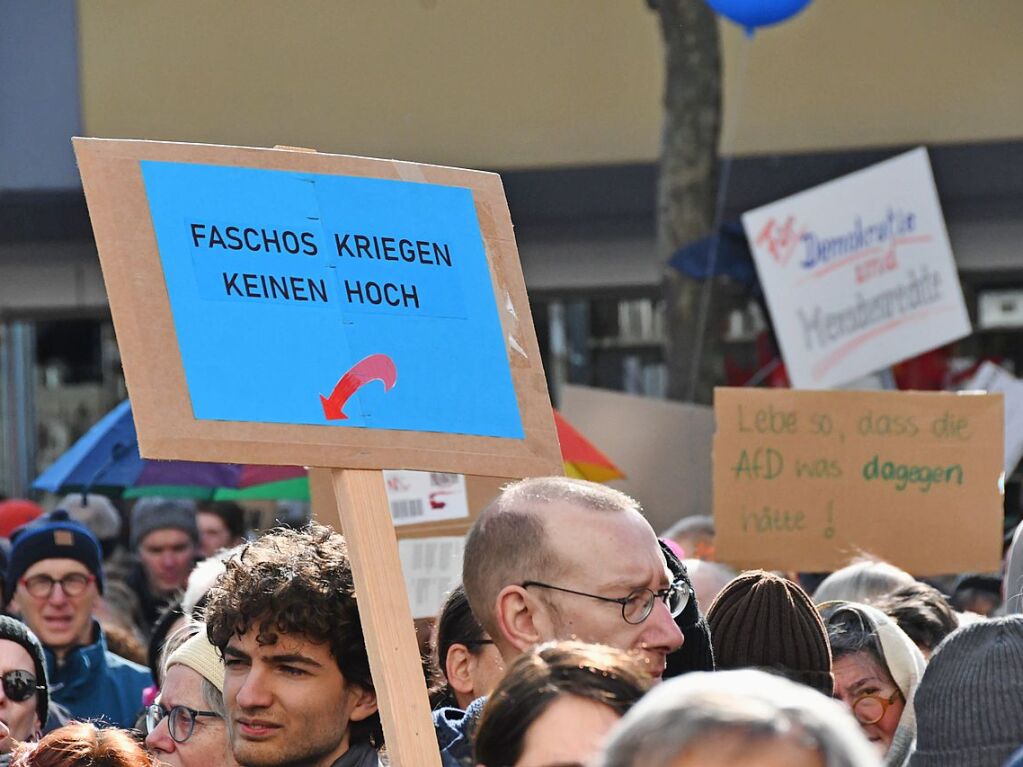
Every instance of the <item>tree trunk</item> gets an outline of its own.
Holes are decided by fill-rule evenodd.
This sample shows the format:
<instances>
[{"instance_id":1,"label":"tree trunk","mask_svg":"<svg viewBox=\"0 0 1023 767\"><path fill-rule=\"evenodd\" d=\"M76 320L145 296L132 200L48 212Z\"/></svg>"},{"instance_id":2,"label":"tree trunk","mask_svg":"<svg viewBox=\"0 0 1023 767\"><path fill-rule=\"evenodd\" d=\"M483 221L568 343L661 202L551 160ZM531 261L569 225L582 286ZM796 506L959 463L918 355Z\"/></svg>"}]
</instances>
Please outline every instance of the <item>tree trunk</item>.
<instances>
[{"instance_id":1,"label":"tree trunk","mask_svg":"<svg viewBox=\"0 0 1023 767\"><path fill-rule=\"evenodd\" d=\"M665 107L658 193L657 249L659 258L664 264L679 247L713 233L717 192L717 149L721 119L721 62L717 18L703 0L648 0L659 14L666 55ZM666 267L663 284L666 303L667 355L670 398L710 404L714 384L723 380L722 339L730 301L723 301L719 281L698 282Z\"/></svg>"}]
</instances>

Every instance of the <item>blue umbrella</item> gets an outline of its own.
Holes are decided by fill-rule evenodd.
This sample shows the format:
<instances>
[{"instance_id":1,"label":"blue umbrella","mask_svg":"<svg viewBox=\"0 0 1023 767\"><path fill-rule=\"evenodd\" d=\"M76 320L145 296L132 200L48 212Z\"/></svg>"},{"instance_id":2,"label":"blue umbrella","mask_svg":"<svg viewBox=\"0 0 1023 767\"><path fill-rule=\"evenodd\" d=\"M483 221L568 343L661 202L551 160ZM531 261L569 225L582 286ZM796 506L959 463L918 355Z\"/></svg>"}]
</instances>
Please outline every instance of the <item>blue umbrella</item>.
<instances>
[{"instance_id":1,"label":"blue umbrella","mask_svg":"<svg viewBox=\"0 0 1023 767\"><path fill-rule=\"evenodd\" d=\"M52 465L35 480L32 487L56 493L87 492L118 496L131 488L134 496L147 494L145 488L157 488L151 494L215 498L219 490L263 486L305 476L305 470L300 467L267 466L167 460L161 461L142 459L138 453L137 436L129 401L124 401L105 416ZM250 491L251 498L264 497Z\"/></svg>"},{"instance_id":2,"label":"blue umbrella","mask_svg":"<svg viewBox=\"0 0 1023 767\"><path fill-rule=\"evenodd\" d=\"M143 460L138 453L136 433L129 401L125 400L107 414L34 481L33 488L57 493L90 490L105 494L119 494L123 488L132 485L143 469Z\"/></svg>"},{"instance_id":3,"label":"blue umbrella","mask_svg":"<svg viewBox=\"0 0 1023 767\"><path fill-rule=\"evenodd\" d=\"M712 235L688 244L677 250L668 261L668 265L692 279L702 281L712 276L725 275L737 282L750 288L754 296L760 295L761 289L745 233L740 221L729 221L722 224L716 236Z\"/></svg>"}]
</instances>

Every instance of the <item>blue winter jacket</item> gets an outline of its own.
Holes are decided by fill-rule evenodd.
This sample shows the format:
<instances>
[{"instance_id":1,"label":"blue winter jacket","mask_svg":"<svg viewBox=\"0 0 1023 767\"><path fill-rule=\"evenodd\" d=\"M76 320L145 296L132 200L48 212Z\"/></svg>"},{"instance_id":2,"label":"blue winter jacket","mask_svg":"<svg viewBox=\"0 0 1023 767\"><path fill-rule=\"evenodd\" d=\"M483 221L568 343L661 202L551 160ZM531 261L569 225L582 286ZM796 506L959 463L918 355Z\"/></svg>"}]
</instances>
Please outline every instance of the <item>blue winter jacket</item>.
<instances>
[{"instance_id":1,"label":"blue winter jacket","mask_svg":"<svg viewBox=\"0 0 1023 767\"><path fill-rule=\"evenodd\" d=\"M132 728L142 707L142 693L152 682L150 671L145 667L120 657L108 651L102 630L96 622L94 629L95 642L89 645L76 647L69 651L62 664L58 665L54 655L49 648L44 648L48 674L51 699L68 709L73 718L92 720L101 725Z\"/></svg>"},{"instance_id":2,"label":"blue winter jacket","mask_svg":"<svg viewBox=\"0 0 1023 767\"><path fill-rule=\"evenodd\" d=\"M441 750L441 759L443 767L472 767L476 764L473 755L475 732L487 698L481 697L471 702L465 711L452 707L441 708L433 711L434 724L439 746Z\"/></svg>"}]
</instances>

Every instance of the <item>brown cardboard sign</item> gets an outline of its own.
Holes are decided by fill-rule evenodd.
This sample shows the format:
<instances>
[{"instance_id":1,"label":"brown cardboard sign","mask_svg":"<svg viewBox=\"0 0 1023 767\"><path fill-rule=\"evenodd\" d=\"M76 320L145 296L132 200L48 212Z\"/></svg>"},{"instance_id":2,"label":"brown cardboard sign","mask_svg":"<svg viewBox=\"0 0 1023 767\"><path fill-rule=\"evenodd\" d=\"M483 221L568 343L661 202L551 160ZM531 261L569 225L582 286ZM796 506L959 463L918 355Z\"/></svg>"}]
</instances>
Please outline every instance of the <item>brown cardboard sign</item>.
<instances>
[{"instance_id":1,"label":"brown cardboard sign","mask_svg":"<svg viewBox=\"0 0 1023 767\"><path fill-rule=\"evenodd\" d=\"M861 552L877 556L918 575L997 570L1000 564L1003 513L1002 502L1003 401L1001 395L958 395L949 393L813 391L721 388L715 389L714 508L719 559L739 567L812 571L833 571Z\"/></svg>"},{"instance_id":2,"label":"brown cardboard sign","mask_svg":"<svg viewBox=\"0 0 1023 767\"><path fill-rule=\"evenodd\" d=\"M138 431L140 452L151 458L375 469L389 467L511 477L561 473L562 467L550 404L502 183L496 174L402 162L295 151L122 140L74 139L74 144L89 208ZM467 335L474 329L480 284L486 288L494 345L456 349L468 363L455 367L443 331L408 341L424 319L443 329L459 322ZM283 349L302 365L331 367L296 396L281 394L303 370L285 364L265 365L260 375L221 360L237 353L234 345L248 344L252 364ZM516 429L433 426L440 410L484 422L496 408L499 382ZM406 341L408 355L420 354L414 367L385 348L360 351L358 343L397 319L405 324L388 337ZM485 358L504 378L480 380L469 400L453 393L448 383L475 376ZM439 199L458 194L464 204L444 231L429 204L430 194ZM260 418L259 408L300 408L307 415ZM190 356L206 335L224 339L201 359ZM234 197L199 182L233 177ZM269 313L292 323L294 333L274 335ZM247 326L238 313L263 311L264 326ZM382 194L379 209L363 212L364 192ZM311 343L306 334L324 333L330 322L330 348ZM407 426L393 415L399 405L423 423ZM325 193L348 183L347 208ZM470 234L451 242L436 234L459 226ZM252 402L257 415L230 416L239 402ZM415 391L408 373L423 372ZM232 320L238 331L231 337L223 328ZM401 187L388 198L379 186ZM382 403L375 410L365 402L374 396ZM191 314L180 309L187 293Z\"/></svg>"}]
</instances>

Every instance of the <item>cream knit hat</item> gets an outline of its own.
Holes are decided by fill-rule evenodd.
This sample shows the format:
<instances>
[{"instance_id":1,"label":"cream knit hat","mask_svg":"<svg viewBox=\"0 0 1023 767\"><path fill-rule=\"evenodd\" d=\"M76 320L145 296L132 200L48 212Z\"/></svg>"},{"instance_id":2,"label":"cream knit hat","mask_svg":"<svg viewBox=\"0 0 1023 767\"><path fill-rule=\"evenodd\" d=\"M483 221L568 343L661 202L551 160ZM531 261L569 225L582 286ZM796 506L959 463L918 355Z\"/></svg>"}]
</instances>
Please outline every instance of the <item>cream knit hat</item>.
<instances>
[{"instance_id":1,"label":"cream knit hat","mask_svg":"<svg viewBox=\"0 0 1023 767\"><path fill-rule=\"evenodd\" d=\"M211 644L204 628L187 640L170 655L166 663L167 669L176 664L183 665L191 669L209 681L222 693L224 685L224 666L222 657L218 649Z\"/></svg>"}]
</instances>

